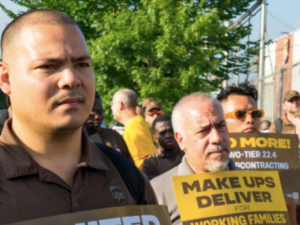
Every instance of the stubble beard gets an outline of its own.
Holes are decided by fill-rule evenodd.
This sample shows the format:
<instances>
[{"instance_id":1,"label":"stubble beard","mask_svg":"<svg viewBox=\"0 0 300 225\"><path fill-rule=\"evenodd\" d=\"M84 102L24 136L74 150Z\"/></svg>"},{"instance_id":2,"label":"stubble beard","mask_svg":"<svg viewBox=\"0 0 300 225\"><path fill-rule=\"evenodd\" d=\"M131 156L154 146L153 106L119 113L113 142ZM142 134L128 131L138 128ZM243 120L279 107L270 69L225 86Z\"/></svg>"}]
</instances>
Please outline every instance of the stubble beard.
<instances>
[{"instance_id":1,"label":"stubble beard","mask_svg":"<svg viewBox=\"0 0 300 225\"><path fill-rule=\"evenodd\" d=\"M215 159L216 162L212 163L206 163L205 165L205 169L206 167L207 171L214 173L216 172L228 170L229 158L225 158L225 156L220 156Z\"/></svg>"},{"instance_id":2,"label":"stubble beard","mask_svg":"<svg viewBox=\"0 0 300 225\"><path fill-rule=\"evenodd\" d=\"M228 155L223 155L216 157L212 162L208 162L205 164L205 168L210 172L216 172L221 171L228 170L229 159ZM209 154L216 151L223 150L227 151L228 154L228 146L225 144L220 144L218 145L213 145L208 148L205 152L206 157L209 157Z\"/></svg>"},{"instance_id":3,"label":"stubble beard","mask_svg":"<svg viewBox=\"0 0 300 225\"><path fill-rule=\"evenodd\" d=\"M73 135L77 131L82 128L82 124L81 126L78 122L78 124L71 124L65 125L66 124L61 125L59 125L52 127L48 127L45 129L43 131L44 136L48 136L51 138L61 138L65 136Z\"/></svg>"}]
</instances>

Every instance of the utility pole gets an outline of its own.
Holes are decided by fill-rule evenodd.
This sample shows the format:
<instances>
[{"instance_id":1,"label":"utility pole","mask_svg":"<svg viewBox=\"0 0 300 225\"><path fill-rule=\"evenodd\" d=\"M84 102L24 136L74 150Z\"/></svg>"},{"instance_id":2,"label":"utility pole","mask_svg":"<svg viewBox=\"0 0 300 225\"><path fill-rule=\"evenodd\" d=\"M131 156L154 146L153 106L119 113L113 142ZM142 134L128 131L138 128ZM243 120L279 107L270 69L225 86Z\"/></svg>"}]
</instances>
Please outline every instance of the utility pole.
<instances>
[{"instance_id":1,"label":"utility pole","mask_svg":"<svg viewBox=\"0 0 300 225\"><path fill-rule=\"evenodd\" d=\"M283 82L285 69L284 66L287 62L289 57L289 47L290 37L288 32L281 32L287 34L288 34L288 38L285 40L284 49L284 58L281 65L280 72L280 78L279 95L279 104L278 117L280 118L281 116L282 106Z\"/></svg>"},{"instance_id":2,"label":"utility pole","mask_svg":"<svg viewBox=\"0 0 300 225\"><path fill-rule=\"evenodd\" d=\"M235 80L236 86L239 86L239 53L240 49L241 48L237 47L237 51L236 55L237 59L237 65L238 71L236 77L236 82Z\"/></svg>"},{"instance_id":3,"label":"utility pole","mask_svg":"<svg viewBox=\"0 0 300 225\"><path fill-rule=\"evenodd\" d=\"M259 74L258 93L259 95L258 108L262 108L263 106L262 102L263 88L264 78L264 68L265 48L265 42L266 24L266 10L267 0L262 0L261 11L261 21L260 40L260 44L259 63Z\"/></svg>"},{"instance_id":4,"label":"utility pole","mask_svg":"<svg viewBox=\"0 0 300 225\"><path fill-rule=\"evenodd\" d=\"M226 70L226 72L227 70L226 75L228 75L228 70L226 68L227 68L228 60L228 52L226 52L228 51L224 52L225 58L224 62L224 66ZM228 81L227 79L223 81L223 88L226 88L228 85ZM225 26L228 27L229 27L230 23L230 21L225 21ZM225 35L226 36L228 36L227 32Z\"/></svg>"}]
</instances>

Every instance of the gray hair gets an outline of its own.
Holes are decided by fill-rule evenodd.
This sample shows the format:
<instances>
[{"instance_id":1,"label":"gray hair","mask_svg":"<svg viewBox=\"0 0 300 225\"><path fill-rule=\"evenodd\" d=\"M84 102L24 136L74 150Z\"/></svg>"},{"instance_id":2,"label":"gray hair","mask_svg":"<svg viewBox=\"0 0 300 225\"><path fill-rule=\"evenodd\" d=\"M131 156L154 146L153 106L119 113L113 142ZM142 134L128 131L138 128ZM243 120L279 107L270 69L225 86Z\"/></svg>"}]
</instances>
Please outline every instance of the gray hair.
<instances>
[{"instance_id":1,"label":"gray hair","mask_svg":"<svg viewBox=\"0 0 300 225\"><path fill-rule=\"evenodd\" d=\"M137 104L137 96L135 92L133 90L129 89L121 89L114 94L117 96L118 96L118 100L122 102L125 107L129 109L134 109L135 111Z\"/></svg>"},{"instance_id":2,"label":"gray hair","mask_svg":"<svg viewBox=\"0 0 300 225\"><path fill-rule=\"evenodd\" d=\"M201 105L205 102L212 102L220 106L221 107L220 103L214 98L211 95L203 93L193 93L186 96L185 96L178 101L175 106L172 113L172 123L174 131L175 132L179 132L184 130L184 120L187 107L188 108L197 106Z\"/></svg>"}]
</instances>

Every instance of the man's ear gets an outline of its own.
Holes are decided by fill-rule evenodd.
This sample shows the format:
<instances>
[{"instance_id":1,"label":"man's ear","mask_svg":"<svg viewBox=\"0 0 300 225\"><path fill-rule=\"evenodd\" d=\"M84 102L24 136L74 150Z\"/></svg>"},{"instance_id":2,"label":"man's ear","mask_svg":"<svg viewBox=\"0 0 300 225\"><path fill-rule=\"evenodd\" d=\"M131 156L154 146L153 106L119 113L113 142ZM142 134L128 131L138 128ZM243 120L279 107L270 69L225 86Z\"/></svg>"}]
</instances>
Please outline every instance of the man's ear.
<instances>
[{"instance_id":1,"label":"man's ear","mask_svg":"<svg viewBox=\"0 0 300 225\"><path fill-rule=\"evenodd\" d=\"M121 110L119 111L124 110L125 107L123 103L122 102L118 102L118 109Z\"/></svg>"},{"instance_id":2,"label":"man's ear","mask_svg":"<svg viewBox=\"0 0 300 225\"><path fill-rule=\"evenodd\" d=\"M0 62L0 87L3 92L7 95L9 95L11 92L10 82L8 69L8 64L4 63L5 62Z\"/></svg>"},{"instance_id":3,"label":"man's ear","mask_svg":"<svg viewBox=\"0 0 300 225\"><path fill-rule=\"evenodd\" d=\"M176 132L174 134L175 139L177 142L181 150L186 150L186 147L184 143L184 138L180 133Z\"/></svg>"}]
</instances>

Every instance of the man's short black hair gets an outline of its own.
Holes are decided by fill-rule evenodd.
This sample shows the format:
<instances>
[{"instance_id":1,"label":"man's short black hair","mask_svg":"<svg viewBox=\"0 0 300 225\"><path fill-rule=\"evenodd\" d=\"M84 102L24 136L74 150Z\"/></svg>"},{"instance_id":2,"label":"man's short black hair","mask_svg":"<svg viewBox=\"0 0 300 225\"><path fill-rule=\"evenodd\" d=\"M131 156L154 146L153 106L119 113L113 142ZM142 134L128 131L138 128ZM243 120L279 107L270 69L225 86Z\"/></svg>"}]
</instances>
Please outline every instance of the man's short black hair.
<instances>
[{"instance_id":1,"label":"man's short black hair","mask_svg":"<svg viewBox=\"0 0 300 225\"><path fill-rule=\"evenodd\" d=\"M161 116L157 116L153 122L152 124L152 128L153 132L155 131L155 127L157 122L167 121L171 121L171 117L167 115L159 115Z\"/></svg>"},{"instance_id":2,"label":"man's short black hair","mask_svg":"<svg viewBox=\"0 0 300 225\"><path fill-rule=\"evenodd\" d=\"M233 95L231 94L238 95L248 96L252 97L257 103L258 96L258 92L256 88L252 85L248 83L243 83L238 86L234 86L234 85L221 89L220 93L216 96L217 100L221 102L222 101L227 99L229 95Z\"/></svg>"},{"instance_id":3,"label":"man's short black hair","mask_svg":"<svg viewBox=\"0 0 300 225\"><path fill-rule=\"evenodd\" d=\"M5 53L13 50L10 47L15 40L15 38L19 36L21 28L29 25L36 24L40 24L65 25L73 25L79 27L78 25L71 17L64 13L57 10L51 9L35 9L37 10L32 10L25 13L17 17L11 22L8 24L2 33L1 38L1 50L2 58L4 59L6 54Z\"/></svg>"}]
</instances>

